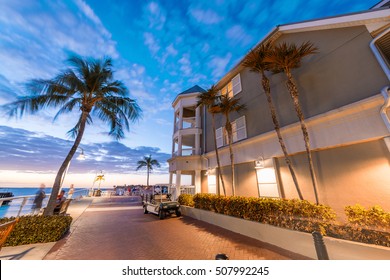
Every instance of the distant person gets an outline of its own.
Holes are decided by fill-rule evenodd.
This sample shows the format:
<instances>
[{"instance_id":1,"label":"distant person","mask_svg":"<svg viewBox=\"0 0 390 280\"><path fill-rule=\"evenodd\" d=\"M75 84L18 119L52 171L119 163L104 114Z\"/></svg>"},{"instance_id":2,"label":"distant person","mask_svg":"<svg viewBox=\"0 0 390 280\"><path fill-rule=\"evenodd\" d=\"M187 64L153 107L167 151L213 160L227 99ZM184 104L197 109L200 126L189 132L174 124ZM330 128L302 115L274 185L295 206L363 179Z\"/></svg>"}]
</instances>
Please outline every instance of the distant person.
<instances>
[{"instance_id":1,"label":"distant person","mask_svg":"<svg viewBox=\"0 0 390 280\"><path fill-rule=\"evenodd\" d=\"M68 192L67 199L71 199L74 193L74 184L72 184L71 183L70 188Z\"/></svg>"},{"instance_id":2,"label":"distant person","mask_svg":"<svg viewBox=\"0 0 390 280\"><path fill-rule=\"evenodd\" d=\"M43 184L41 184L39 189L36 193L35 199L34 199L32 207L32 214L37 214L39 213L41 208L42 208L42 204L43 200L46 196L46 194L44 190L45 189L45 185Z\"/></svg>"},{"instance_id":3,"label":"distant person","mask_svg":"<svg viewBox=\"0 0 390 280\"><path fill-rule=\"evenodd\" d=\"M59 195L57 197L56 201L56 205L54 209L54 213L59 212L63 203L66 199L65 194L65 190L61 190Z\"/></svg>"}]
</instances>

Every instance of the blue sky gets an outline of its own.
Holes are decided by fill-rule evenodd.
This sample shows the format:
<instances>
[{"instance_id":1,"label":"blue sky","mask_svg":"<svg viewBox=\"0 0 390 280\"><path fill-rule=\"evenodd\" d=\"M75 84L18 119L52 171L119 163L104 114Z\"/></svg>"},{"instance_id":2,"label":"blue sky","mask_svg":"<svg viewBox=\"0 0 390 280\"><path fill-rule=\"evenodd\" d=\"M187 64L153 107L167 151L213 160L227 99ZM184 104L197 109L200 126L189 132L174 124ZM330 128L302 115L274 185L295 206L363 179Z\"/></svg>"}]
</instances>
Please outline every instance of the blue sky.
<instances>
[{"instance_id":1,"label":"blue sky","mask_svg":"<svg viewBox=\"0 0 390 280\"><path fill-rule=\"evenodd\" d=\"M63 63L71 53L98 58L108 55L114 59L115 78L123 81L143 110L143 119L133 125L123 141L117 143L107 136L108 128L97 121L87 128L81 145L88 159L84 161L73 160L65 184L74 183L79 187L91 185L94 175L101 170L106 174L106 186L136 183L145 183L145 173L135 171L136 163L144 155L152 154L162 165L151 177L152 183L168 182L168 167L166 160L170 157L173 125L173 113L171 104L177 94L196 84L206 89L215 83L230 69L258 42L277 25L366 10L376 4L379 0L345 0L341 1L305 0L249 0L245 1L235 0L185 0L181 1L171 0L146 1L140 0L60 0L50 1L0 0L0 105L14 101L17 96L24 95L24 83L33 78L51 78L67 66ZM77 113L62 116L56 122L52 122L55 111L48 110L20 119L10 119L0 111L0 187L21 185L36 186L42 181L51 187L54 176L72 144L72 139L67 138L66 132L73 127Z\"/></svg>"}]
</instances>

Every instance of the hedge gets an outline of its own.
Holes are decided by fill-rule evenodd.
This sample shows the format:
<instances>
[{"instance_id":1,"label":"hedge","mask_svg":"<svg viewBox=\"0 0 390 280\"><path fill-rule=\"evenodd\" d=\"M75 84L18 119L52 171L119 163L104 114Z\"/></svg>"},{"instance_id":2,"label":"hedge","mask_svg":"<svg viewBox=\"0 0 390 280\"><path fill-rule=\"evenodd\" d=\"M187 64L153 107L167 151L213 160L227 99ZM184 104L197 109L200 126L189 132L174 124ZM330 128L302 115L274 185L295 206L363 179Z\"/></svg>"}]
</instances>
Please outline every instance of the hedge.
<instances>
[{"instance_id":1,"label":"hedge","mask_svg":"<svg viewBox=\"0 0 390 280\"><path fill-rule=\"evenodd\" d=\"M72 221L72 217L68 216L45 216L34 215L30 216L20 216L18 222L8 237L6 242L3 246L14 246L38 243L42 243L53 242L60 240L69 230ZM16 218L11 217L9 218L0 218L0 225Z\"/></svg>"},{"instance_id":2,"label":"hedge","mask_svg":"<svg viewBox=\"0 0 390 280\"><path fill-rule=\"evenodd\" d=\"M305 200L291 199L279 199L265 198L243 197L238 196L228 197L210 194L197 194L193 196L187 194L179 197L180 204L235 217L259 222L276 226L310 233L314 231L319 231L324 235L354 241L385 246L390 247L390 213L385 212L380 206L373 206L367 210L363 207L359 205L345 207L345 212L349 222L348 224L340 224L336 222L336 214L334 210L328 206L315 204Z\"/></svg>"}]
</instances>

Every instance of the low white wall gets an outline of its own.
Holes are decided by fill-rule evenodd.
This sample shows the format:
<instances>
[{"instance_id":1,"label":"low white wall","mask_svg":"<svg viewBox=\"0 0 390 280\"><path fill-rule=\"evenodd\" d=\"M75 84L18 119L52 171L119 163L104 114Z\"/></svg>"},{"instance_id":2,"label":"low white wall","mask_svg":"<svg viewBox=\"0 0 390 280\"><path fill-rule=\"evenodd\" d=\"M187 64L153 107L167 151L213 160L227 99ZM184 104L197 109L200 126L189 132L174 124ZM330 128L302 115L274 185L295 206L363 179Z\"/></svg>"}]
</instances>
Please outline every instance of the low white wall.
<instances>
[{"instance_id":1,"label":"low white wall","mask_svg":"<svg viewBox=\"0 0 390 280\"><path fill-rule=\"evenodd\" d=\"M311 234L282 228L229 216L190 207L181 206L182 214L226 229L276 246L287 250L313 259L317 259L317 255L315 250L313 238ZM324 237L324 241L326 246L330 260L390 260L390 248L337 239L328 237Z\"/></svg>"}]
</instances>

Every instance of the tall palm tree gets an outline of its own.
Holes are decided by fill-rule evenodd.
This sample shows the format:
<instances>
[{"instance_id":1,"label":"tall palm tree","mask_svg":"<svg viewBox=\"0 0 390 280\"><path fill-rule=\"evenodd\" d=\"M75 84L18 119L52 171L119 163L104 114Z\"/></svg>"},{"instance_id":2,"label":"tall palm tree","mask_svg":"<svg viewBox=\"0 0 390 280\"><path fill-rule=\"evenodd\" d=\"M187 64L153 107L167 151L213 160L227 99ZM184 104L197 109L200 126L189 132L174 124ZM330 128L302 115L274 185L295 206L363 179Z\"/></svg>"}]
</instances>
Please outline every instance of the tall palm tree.
<instances>
[{"instance_id":1,"label":"tall palm tree","mask_svg":"<svg viewBox=\"0 0 390 280\"><path fill-rule=\"evenodd\" d=\"M137 171L142 168L146 167L147 169L147 187L149 187L149 175L152 170L153 170L153 166L160 167L160 163L156 160L154 158L153 160L151 155L147 156L144 156L144 159L137 162L138 165L136 169Z\"/></svg>"},{"instance_id":2,"label":"tall palm tree","mask_svg":"<svg viewBox=\"0 0 390 280\"><path fill-rule=\"evenodd\" d=\"M274 46L272 50L267 57L266 61L272 62L277 69L285 73L287 77L286 85L293 102L294 108L298 117L303 135L310 172L316 201L317 205L319 202L314 167L311 153L309 136L303 112L302 111L299 99L299 93L296 82L294 80L292 73L291 74L292 69L299 68L301 65L302 58L315 53L319 50L310 42L305 42L298 46L293 43L289 44L284 42Z\"/></svg>"},{"instance_id":3,"label":"tall palm tree","mask_svg":"<svg viewBox=\"0 0 390 280\"><path fill-rule=\"evenodd\" d=\"M232 186L232 195L235 196L235 178L234 159L234 155L232 147L233 139L233 135L232 126L230 120L230 113L235 112L239 112L245 109L245 105L239 104L240 98L229 97L228 95L223 95L219 97L219 103L215 106L210 109L214 113L219 113L224 115L225 119L225 125L224 125L227 135L229 148L231 168L232 180L231 182Z\"/></svg>"},{"instance_id":4,"label":"tall palm tree","mask_svg":"<svg viewBox=\"0 0 390 280\"><path fill-rule=\"evenodd\" d=\"M221 168L218 147L217 148L216 134L215 113L214 113L212 108L216 106L216 104L218 97L218 91L214 84L207 91L200 94L197 98L197 107L202 106L202 105L206 107L212 118L212 126L214 139L214 144L216 155L218 170L218 175L221 181L222 186L223 190L224 196L226 196L226 190Z\"/></svg>"},{"instance_id":5,"label":"tall palm tree","mask_svg":"<svg viewBox=\"0 0 390 280\"><path fill-rule=\"evenodd\" d=\"M62 72L52 79L47 80L43 79L35 79L27 83L27 89L30 95L21 97L15 102L5 105L8 111L10 116L18 116L22 117L25 113L35 113L43 109L52 107L60 109L54 118L55 120L60 114L76 111L80 114L76 125L68 132L70 136L75 138L73 145L59 169L54 181L52 192L43 215L52 215L55 206L56 200L61 184L61 179L66 169L77 149L82 139L87 124L92 124L92 116L95 116L102 121L110 126L110 130L108 134L118 140L124 138L124 129L129 130L129 122L138 120L141 116L142 112L136 101L128 97L128 90L124 84L120 81L113 79L112 60L106 57L101 59L83 58L77 55L68 58L67 62L70 67Z\"/></svg>"},{"instance_id":6,"label":"tall palm tree","mask_svg":"<svg viewBox=\"0 0 390 280\"><path fill-rule=\"evenodd\" d=\"M270 84L269 79L264 72L273 70L273 64L264 60L270 52L272 48L272 44L268 42L260 45L257 49L251 50L244 60L243 65L248 68L252 71L261 74L261 82L268 104L274 126L279 142L281 148L283 152L285 160L290 172L295 186L300 199L303 200L303 196L299 187L296 175L289 155L280 130L280 126L275 107L272 100Z\"/></svg>"}]
</instances>

